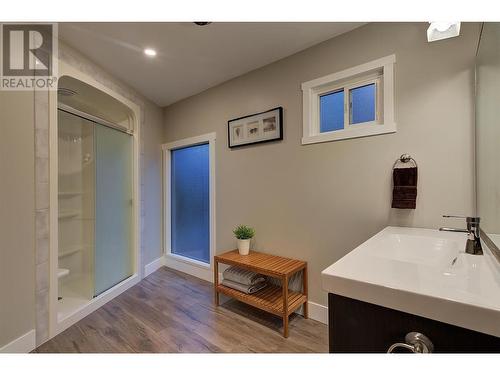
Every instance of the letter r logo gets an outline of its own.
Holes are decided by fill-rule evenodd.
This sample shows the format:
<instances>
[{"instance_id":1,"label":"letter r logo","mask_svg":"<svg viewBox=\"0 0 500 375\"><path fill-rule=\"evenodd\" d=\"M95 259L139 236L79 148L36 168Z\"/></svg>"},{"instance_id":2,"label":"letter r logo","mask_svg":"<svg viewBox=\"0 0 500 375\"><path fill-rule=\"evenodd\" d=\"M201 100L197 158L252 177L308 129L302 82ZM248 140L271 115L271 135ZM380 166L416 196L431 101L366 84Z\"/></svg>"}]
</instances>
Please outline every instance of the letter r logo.
<instances>
[{"instance_id":1,"label":"letter r logo","mask_svg":"<svg viewBox=\"0 0 500 375\"><path fill-rule=\"evenodd\" d=\"M53 72L53 25L49 24L2 24L2 72L3 76L51 76Z\"/></svg>"}]
</instances>

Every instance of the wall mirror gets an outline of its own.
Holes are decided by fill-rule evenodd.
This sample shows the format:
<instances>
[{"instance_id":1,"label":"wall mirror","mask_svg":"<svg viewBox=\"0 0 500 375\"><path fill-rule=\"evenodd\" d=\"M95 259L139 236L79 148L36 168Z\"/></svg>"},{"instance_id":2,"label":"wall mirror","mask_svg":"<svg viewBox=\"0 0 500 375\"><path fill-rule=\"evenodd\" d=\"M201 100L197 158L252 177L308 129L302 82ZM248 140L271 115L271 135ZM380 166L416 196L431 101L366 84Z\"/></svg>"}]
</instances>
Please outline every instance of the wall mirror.
<instances>
[{"instance_id":1,"label":"wall mirror","mask_svg":"<svg viewBox=\"0 0 500 375\"><path fill-rule=\"evenodd\" d=\"M476 57L476 182L476 201L477 213L481 218L481 226L485 240L496 245L496 248L500 248L500 23L484 23L482 29Z\"/></svg>"}]
</instances>

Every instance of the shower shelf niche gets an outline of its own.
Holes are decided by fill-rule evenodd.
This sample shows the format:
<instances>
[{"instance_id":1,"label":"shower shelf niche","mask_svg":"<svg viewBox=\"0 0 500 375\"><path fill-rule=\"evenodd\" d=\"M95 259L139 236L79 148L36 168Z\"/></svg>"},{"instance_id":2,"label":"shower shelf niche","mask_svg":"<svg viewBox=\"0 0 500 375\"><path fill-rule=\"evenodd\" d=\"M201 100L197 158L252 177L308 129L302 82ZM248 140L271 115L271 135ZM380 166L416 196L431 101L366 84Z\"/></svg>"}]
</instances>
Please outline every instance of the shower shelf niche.
<instances>
[{"instance_id":1,"label":"shower shelf niche","mask_svg":"<svg viewBox=\"0 0 500 375\"><path fill-rule=\"evenodd\" d=\"M84 193L80 191L75 191L73 192L69 191L65 191L63 192L59 192L58 195L61 198L72 197L77 196L85 194Z\"/></svg>"},{"instance_id":2,"label":"shower shelf niche","mask_svg":"<svg viewBox=\"0 0 500 375\"><path fill-rule=\"evenodd\" d=\"M59 258L63 258L70 255L77 253L84 250L85 248L85 246L77 246L79 247L75 247L60 251L60 252L58 255Z\"/></svg>"},{"instance_id":3,"label":"shower shelf niche","mask_svg":"<svg viewBox=\"0 0 500 375\"><path fill-rule=\"evenodd\" d=\"M76 217L80 215L82 213L79 211L60 211L58 216L60 220L68 219Z\"/></svg>"},{"instance_id":4,"label":"shower shelf niche","mask_svg":"<svg viewBox=\"0 0 500 375\"><path fill-rule=\"evenodd\" d=\"M58 279L66 276L69 275L70 272L69 269L59 268L58 267L57 274Z\"/></svg>"}]
</instances>

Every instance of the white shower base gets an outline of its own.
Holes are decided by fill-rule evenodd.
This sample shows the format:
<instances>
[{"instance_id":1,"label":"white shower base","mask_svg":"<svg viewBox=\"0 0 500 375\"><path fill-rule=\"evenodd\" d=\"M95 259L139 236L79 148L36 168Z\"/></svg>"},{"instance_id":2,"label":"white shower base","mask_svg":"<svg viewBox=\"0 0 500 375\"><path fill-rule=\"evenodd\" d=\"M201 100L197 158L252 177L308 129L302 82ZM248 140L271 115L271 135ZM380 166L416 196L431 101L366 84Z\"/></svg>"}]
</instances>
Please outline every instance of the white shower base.
<instances>
[{"instance_id":1,"label":"white shower base","mask_svg":"<svg viewBox=\"0 0 500 375\"><path fill-rule=\"evenodd\" d=\"M84 296L66 291L63 295L63 299L58 301L57 302L57 319L52 337L62 332L66 329L108 302L120 294L139 282L141 278L137 273L132 276L92 299L85 298Z\"/></svg>"},{"instance_id":2,"label":"white shower base","mask_svg":"<svg viewBox=\"0 0 500 375\"><path fill-rule=\"evenodd\" d=\"M89 299L76 293L66 292L66 295L61 300L57 301L57 319L59 322L63 320L72 315L79 310L89 303L90 301Z\"/></svg>"},{"instance_id":3,"label":"white shower base","mask_svg":"<svg viewBox=\"0 0 500 375\"><path fill-rule=\"evenodd\" d=\"M81 285L87 285L87 281L85 277L79 277L81 278L66 281L66 282L62 288L61 292L62 299L58 300L57 309L57 317L59 322L74 314L76 312L85 306L90 302L90 298L80 291L82 289Z\"/></svg>"}]
</instances>

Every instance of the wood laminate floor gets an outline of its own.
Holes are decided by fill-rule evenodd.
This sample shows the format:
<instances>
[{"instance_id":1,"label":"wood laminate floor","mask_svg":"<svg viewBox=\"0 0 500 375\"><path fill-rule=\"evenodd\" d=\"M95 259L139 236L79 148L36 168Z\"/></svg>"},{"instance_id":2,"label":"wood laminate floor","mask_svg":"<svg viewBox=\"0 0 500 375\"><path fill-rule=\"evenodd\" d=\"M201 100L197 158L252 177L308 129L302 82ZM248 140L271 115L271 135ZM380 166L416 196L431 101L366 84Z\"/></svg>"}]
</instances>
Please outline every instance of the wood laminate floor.
<instances>
[{"instance_id":1,"label":"wood laminate floor","mask_svg":"<svg viewBox=\"0 0 500 375\"><path fill-rule=\"evenodd\" d=\"M94 312L35 350L39 353L53 353L84 352L88 353L115 352L186 352L190 353L213 352L328 352L328 337L327 326L318 322L295 314L290 317L290 338L284 339L281 332L282 322L279 318L231 299L216 308L213 303L213 285L191 276L163 267Z\"/></svg>"}]
</instances>

